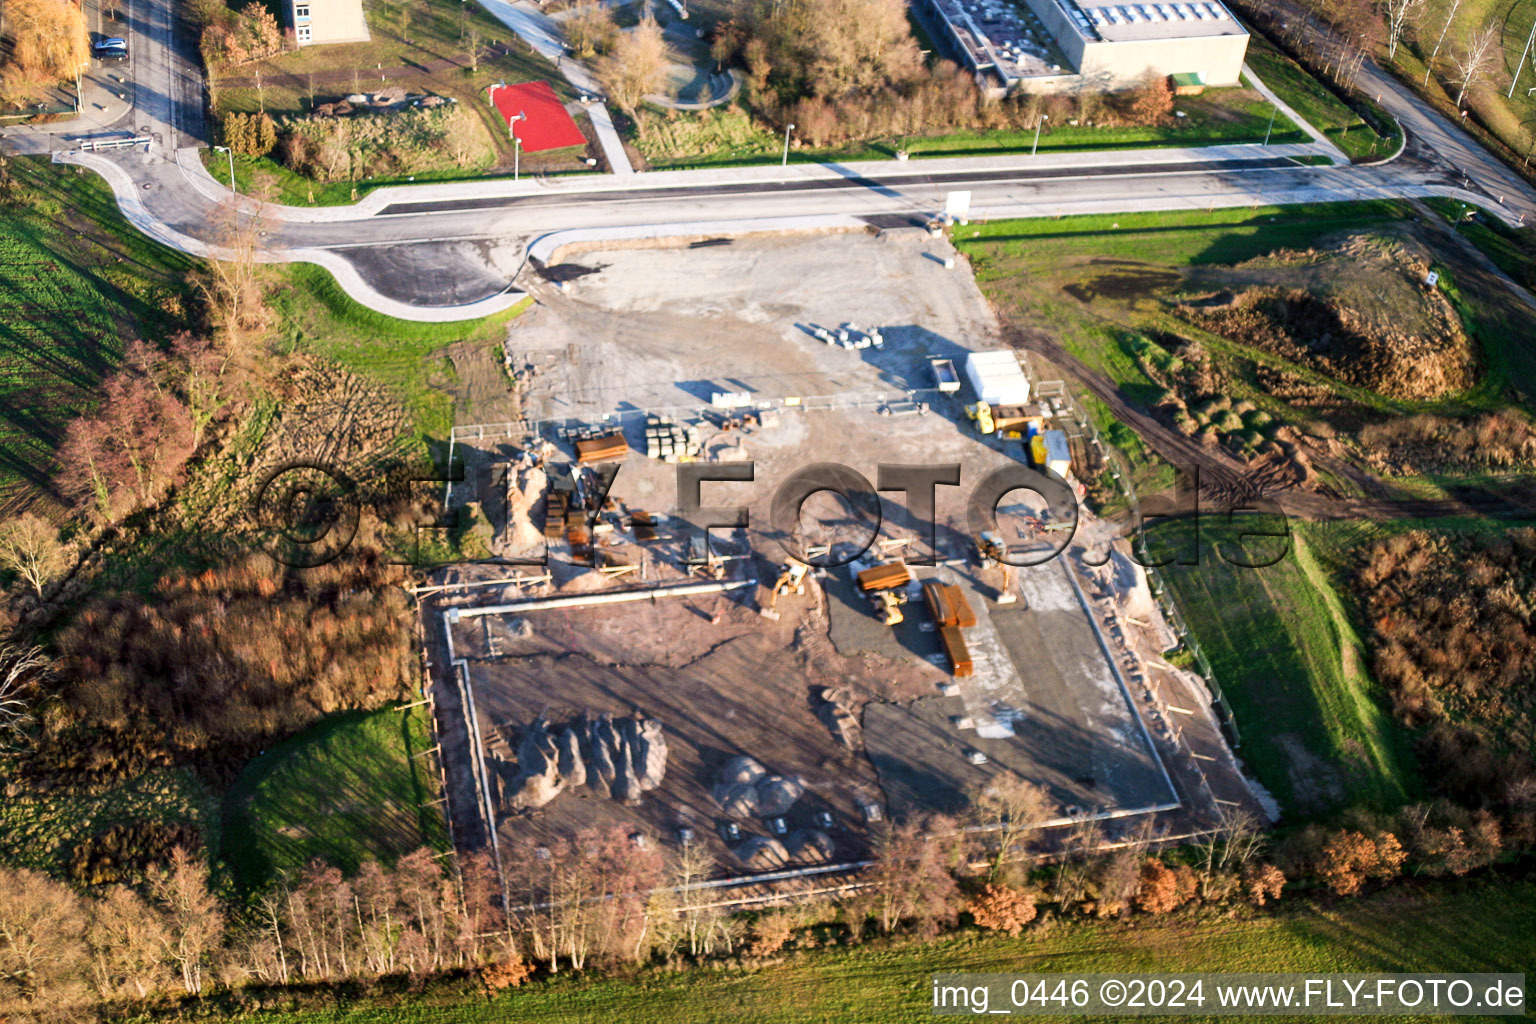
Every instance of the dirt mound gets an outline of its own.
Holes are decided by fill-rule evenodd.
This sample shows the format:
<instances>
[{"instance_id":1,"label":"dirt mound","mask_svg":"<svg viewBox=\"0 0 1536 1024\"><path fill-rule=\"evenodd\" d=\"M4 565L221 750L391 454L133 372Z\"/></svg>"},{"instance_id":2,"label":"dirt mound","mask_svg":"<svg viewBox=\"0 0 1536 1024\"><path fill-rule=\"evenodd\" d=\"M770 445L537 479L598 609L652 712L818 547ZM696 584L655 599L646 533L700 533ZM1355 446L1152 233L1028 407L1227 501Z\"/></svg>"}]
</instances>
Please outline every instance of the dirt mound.
<instances>
[{"instance_id":1,"label":"dirt mound","mask_svg":"<svg viewBox=\"0 0 1536 1024\"><path fill-rule=\"evenodd\" d=\"M1214 333L1281 356L1343 382L1398 399L1430 399L1464 391L1474 385L1479 372L1476 351L1450 302L1437 288L1423 284L1430 270L1428 260L1416 247L1388 240L1357 236L1334 251L1279 252L1250 263L1201 275L1207 284L1221 287L1212 293L1188 297L1179 307L1182 316Z\"/></svg>"}]
</instances>

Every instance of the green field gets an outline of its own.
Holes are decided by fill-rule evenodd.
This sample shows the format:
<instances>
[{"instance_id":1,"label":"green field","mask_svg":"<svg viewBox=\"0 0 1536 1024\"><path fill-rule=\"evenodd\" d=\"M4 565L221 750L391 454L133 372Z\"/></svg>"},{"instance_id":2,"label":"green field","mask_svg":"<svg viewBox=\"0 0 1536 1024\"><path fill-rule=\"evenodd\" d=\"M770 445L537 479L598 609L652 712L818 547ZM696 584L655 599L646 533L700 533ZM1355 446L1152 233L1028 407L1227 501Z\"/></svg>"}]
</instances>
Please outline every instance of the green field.
<instances>
[{"instance_id":1,"label":"green field","mask_svg":"<svg viewBox=\"0 0 1536 1024\"><path fill-rule=\"evenodd\" d=\"M351 873L367 858L388 860L421 846L447 848L447 836L441 805L434 805L440 785L433 757L417 757L431 746L431 726L425 706L402 712L391 708L371 713L349 712L331 716L251 760L224 798L225 860L242 891L258 889L279 873L295 874L316 857Z\"/></svg>"},{"instance_id":2,"label":"green field","mask_svg":"<svg viewBox=\"0 0 1536 1024\"><path fill-rule=\"evenodd\" d=\"M487 1001L483 996L396 997L367 1008L328 1007L314 1012L230 1013L225 1019L291 1024L472 1024L516 1021L520 1024L595 1024L620 1021L702 1024L755 1021L787 1024L896 1024L930 1019L930 977L939 972L1101 972L1280 971L1359 972L1431 970L1466 971L1530 971L1536 968L1536 887L1527 881L1469 883L1423 891L1406 888L1324 908L1301 904L1250 920L1138 919L1128 924L1079 921L1015 939L994 935L963 934L928 944L910 942L818 950L759 968L644 972L633 980L561 978L539 981ZM1195 1014L1168 1020L1204 1021L1218 1018ZM1387 1021L1427 1019L1383 1016L1369 1019ZM1346 1019L1293 1016L1290 1021Z\"/></svg>"},{"instance_id":3,"label":"green field","mask_svg":"<svg viewBox=\"0 0 1536 1024\"><path fill-rule=\"evenodd\" d=\"M419 323L396 319L364 307L348 297L325 269L308 264L295 264L283 269L287 285L277 288L271 300L280 322L278 345L319 355L390 388L406 409L421 440L446 442L453 422L453 366L441 353L444 348L459 342L494 345L503 339L506 324L532 305L528 299L506 311L479 320L444 323Z\"/></svg>"},{"instance_id":4,"label":"green field","mask_svg":"<svg viewBox=\"0 0 1536 1024\"><path fill-rule=\"evenodd\" d=\"M127 342L139 338L157 342L191 324L192 294L188 278L196 263L153 242L123 221L104 182L85 171L54 166L39 158L0 158L0 315L0 508L31 500L48 485L55 450L70 419L92 408L99 383L115 369Z\"/></svg>"},{"instance_id":5,"label":"green field","mask_svg":"<svg viewBox=\"0 0 1536 1024\"><path fill-rule=\"evenodd\" d=\"M1245 568L1232 561L1262 564L1285 550L1272 539L1240 541L1234 528L1208 516L1200 524L1199 564L1168 566L1160 571L1189 627L1206 654L1227 697L1243 741L1241 757L1291 816L1309 817L1358 802L1389 809L1402 803L1419 789L1409 736L1392 722L1370 676L1365 649L1334 586L1314 555L1307 525L1292 523L1292 546L1277 563L1266 568ZM1157 525L1150 542L1154 560L1194 551L1194 526L1180 522Z\"/></svg>"}]
</instances>

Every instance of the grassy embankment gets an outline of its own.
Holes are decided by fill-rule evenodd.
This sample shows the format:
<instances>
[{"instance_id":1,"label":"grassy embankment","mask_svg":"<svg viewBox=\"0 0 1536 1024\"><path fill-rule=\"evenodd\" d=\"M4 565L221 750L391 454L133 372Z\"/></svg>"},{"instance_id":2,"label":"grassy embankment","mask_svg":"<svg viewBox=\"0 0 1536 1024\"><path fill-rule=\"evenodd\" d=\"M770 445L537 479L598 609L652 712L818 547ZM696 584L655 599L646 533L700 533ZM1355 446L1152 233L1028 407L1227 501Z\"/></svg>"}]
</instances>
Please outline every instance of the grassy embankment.
<instances>
[{"instance_id":1,"label":"grassy embankment","mask_svg":"<svg viewBox=\"0 0 1536 1024\"><path fill-rule=\"evenodd\" d=\"M508 1021L572 1024L618 1020L690 1024L719 1021L770 1021L774 1024L880 1024L926 1019L930 1014L930 977L939 972L1035 972L1039 973L1249 971L1377 972L1388 971L1529 971L1536 963L1536 942L1530 923L1536 916L1536 886L1519 880L1452 884L1422 891L1404 888L1357 901L1317 907L1299 903L1253 919L1194 922L1185 918L1120 923L1080 922L1021 937L964 934L930 943L908 942L816 950L752 970L646 972L633 979L563 977L540 981L489 1000L480 995L400 996L366 1005L302 1012L234 1013L217 1018L275 1024L473 1024ZM1197 1013L1181 1017L1189 1022L1219 1019ZM1385 1022L1428 1018L1380 1017ZM1332 1018L1293 1016L1294 1022Z\"/></svg>"},{"instance_id":2,"label":"grassy embankment","mask_svg":"<svg viewBox=\"0 0 1536 1024\"><path fill-rule=\"evenodd\" d=\"M54 454L69 420L95 406L99 383L117 367L126 344L137 338L158 339L192 325L193 292L188 277L196 271L195 261L159 246L124 223L105 184L96 176L29 157L3 159L0 219L5 228L0 237L0 509L47 499Z\"/></svg>"},{"instance_id":3,"label":"grassy embankment","mask_svg":"<svg viewBox=\"0 0 1536 1024\"><path fill-rule=\"evenodd\" d=\"M295 875L317 857L349 874L368 858L392 858L423 845L446 850L448 839L441 807L432 805L440 785L431 759L418 757L431 746L431 727L426 707L334 715L255 758L224 795L224 858L241 888L256 888L277 874Z\"/></svg>"},{"instance_id":4,"label":"grassy embankment","mask_svg":"<svg viewBox=\"0 0 1536 1024\"><path fill-rule=\"evenodd\" d=\"M113 826L155 822L191 824L214 856L229 850L244 880L253 880L264 866L285 869L319 854L344 863L442 842L441 819L424 792L437 786L428 761L409 758L424 748L425 713L419 709L405 716L393 711L329 719L270 752L226 796L194 773L162 767L106 788L35 790L19 779L0 804L0 862L57 871L77 844ZM0 302L7 469L4 482L9 500L21 500L46 481L54 447L68 419L96 402L100 380L114 369L128 340L140 337L160 344L176 329L195 326L189 277L196 262L151 242L121 218L105 185L93 175L31 159L14 159L4 165L10 180L3 209L5 297ZM418 325L381 316L349 300L324 271L304 265L274 268L277 347L322 355L387 386L412 413L418 437L445 437L452 409L451 375L430 358L443 346L466 339L499 340L498 330L516 311L470 324ZM210 539L197 536L144 537L114 560L96 585L116 591L147 587L169 566L181 564ZM273 402L258 395L247 423L234 433L233 448L260 437ZM188 483L178 501L202 500L210 483L199 477ZM240 837L236 845L222 841L226 816ZM241 809L257 808L260 823L252 825ZM313 786L314 779L345 780L345 785ZM0 775L14 776L14 764L0 761ZM344 797L356 811L323 802Z\"/></svg>"},{"instance_id":5,"label":"grassy embankment","mask_svg":"<svg viewBox=\"0 0 1536 1024\"><path fill-rule=\"evenodd\" d=\"M1220 145L1263 142L1270 123L1271 106L1249 89L1211 90L1201 97L1179 98L1175 107L1187 115L1160 126L1130 127L1048 124L1039 139L1039 152L1076 152L1117 149ZM783 135L754 123L747 112L735 106L701 114L666 114L648 111L647 135L634 140L653 168L676 169L777 163L782 157ZM989 131L959 130L928 135L865 140L831 148L791 148L790 162L816 162L893 159L898 149L905 149L911 158L983 156L1030 152L1034 147L1036 131L1029 129ZM1271 143L1307 142L1307 136L1283 116L1275 122Z\"/></svg>"},{"instance_id":6,"label":"grassy embankment","mask_svg":"<svg viewBox=\"0 0 1536 1024\"><path fill-rule=\"evenodd\" d=\"M1372 127L1326 86L1261 36L1255 34L1251 39L1246 61L1261 80L1301 117L1325 135L1353 159L1388 156L1396 151L1402 141L1400 129L1387 138L1379 137Z\"/></svg>"}]
</instances>

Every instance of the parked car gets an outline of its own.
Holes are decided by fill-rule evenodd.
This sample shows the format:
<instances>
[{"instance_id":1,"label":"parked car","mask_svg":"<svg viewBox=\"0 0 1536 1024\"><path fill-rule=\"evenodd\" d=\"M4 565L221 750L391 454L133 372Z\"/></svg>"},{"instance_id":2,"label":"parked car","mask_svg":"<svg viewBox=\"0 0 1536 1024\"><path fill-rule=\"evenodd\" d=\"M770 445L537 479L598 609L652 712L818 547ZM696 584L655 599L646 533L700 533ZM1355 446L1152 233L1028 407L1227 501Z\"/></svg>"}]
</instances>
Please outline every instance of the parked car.
<instances>
[{"instance_id":1,"label":"parked car","mask_svg":"<svg viewBox=\"0 0 1536 1024\"><path fill-rule=\"evenodd\" d=\"M129 53L127 40L121 37L109 37L97 41L92 46L92 55L104 63L119 63L124 62L128 59Z\"/></svg>"}]
</instances>

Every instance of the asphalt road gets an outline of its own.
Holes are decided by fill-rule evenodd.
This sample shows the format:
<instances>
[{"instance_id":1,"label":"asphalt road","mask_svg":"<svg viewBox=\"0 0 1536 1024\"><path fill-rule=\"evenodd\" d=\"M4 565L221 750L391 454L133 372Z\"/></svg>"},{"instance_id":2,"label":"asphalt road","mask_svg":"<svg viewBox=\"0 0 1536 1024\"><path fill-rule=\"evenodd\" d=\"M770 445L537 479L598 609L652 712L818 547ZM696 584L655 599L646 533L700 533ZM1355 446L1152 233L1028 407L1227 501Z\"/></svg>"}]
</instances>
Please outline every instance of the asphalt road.
<instances>
[{"instance_id":1,"label":"asphalt road","mask_svg":"<svg viewBox=\"0 0 1536 1024\"><path fill-rule=\"evenodd\" d=\"M895 162L757 169L748 181L728 171L676 172L521 186L522 195L509 195L505 182L391 189L388 202L321 210L271 209L264 242L273 259L312 259L329 267L355 297L397 314L416 306L425 317L506 290L527 244L552 232L630 230L649 225L664 233L727 232L733 223L822 218L882 225L923 218L943 208L948 191L969 189L975 218L1321 202L1425 195L1466 188L1483 204L1536 215L1536 194L1455 126L1371 68L1366 78L1410 131L1410 147L1400 159L1376 165L1297 166L1255 147L1220 150L1220 158L1176 157L1157 150L1088 158L1099 166L1051 167L1045 156L1033 167L1030 157L959 159L912 165ZM134 121L157 140L148 151L93 155L81 161L108 172L132 220L167 243L206 253L225 193L194 159L177 161L177 147L194 144L201 126L201 91L187 33L175 33L174 0L133 0L130 17L137 84ZM414 264L434 273L401 272Z\"/></svg>"}]
</instances>

